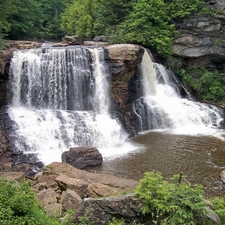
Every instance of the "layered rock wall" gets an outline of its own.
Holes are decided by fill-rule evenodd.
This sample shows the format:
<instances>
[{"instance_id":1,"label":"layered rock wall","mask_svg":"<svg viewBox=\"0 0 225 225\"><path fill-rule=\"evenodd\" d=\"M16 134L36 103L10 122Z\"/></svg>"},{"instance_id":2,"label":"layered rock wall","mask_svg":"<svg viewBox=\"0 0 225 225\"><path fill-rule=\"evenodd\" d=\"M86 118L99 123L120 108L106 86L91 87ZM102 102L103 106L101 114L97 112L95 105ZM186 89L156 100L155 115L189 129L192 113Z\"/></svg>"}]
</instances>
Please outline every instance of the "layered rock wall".
<instances>
[{"instance_id":1,"label":"layered rock wall","mask_svg":"<svg viewBox=\"0 0 225 225\"><path fill-rule=\"evenodd\" d=\"M216 69L225 74L225 0L211 0L206 2L206 4L209 9L209 13L216 14L213 16L207 15L192 15L182 20L176 22L176 27L180 34L175 40L173 47L174 55L182 60L183 66L190 66L195 67L201 65L207 66L208 68L213 70Z\"/></svg>"}]
</instances>

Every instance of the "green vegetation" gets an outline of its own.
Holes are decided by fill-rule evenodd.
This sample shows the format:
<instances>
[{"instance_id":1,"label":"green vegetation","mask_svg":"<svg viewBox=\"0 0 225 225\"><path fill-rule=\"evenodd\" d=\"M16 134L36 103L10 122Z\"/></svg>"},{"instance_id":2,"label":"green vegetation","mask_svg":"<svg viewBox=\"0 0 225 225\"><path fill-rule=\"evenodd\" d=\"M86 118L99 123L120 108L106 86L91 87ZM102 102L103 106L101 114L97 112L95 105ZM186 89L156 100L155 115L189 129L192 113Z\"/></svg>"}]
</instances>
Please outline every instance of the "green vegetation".
<instances>
[{"instance_id":1,"label":"green vegetation","mask_svg":"<svg viewBox=\"0 0 225 225\"><path fill-rule=\"evenodd\" d=\"M164 180L160 173L152 171L153 172L146 172L144 178L140 182L135 192L142 201L142 210L143 214L150 214L153 220L153 224L160 225L192 225L196 224L203 225L212 225L211 221L207 218L206 202L203 197L204 195L202 187L198 185L190 186L186 180L181 175L175 175L170 182ZM70 216L68 222L60 223L58 218L48 216L40 205L32 188L29 182L25 181L19 182L2 178L0 178L0 224L5 225L61 225L72 225ZM214 210L221 219L222 224L225 224L225 202L224 198L216 198L210 200L214 206ZM87 208L87 213L82 217L80 217L78 225L91 225L92 223L89 218L90 213L90 209ZM123 219L119 219L113 218L108 225L124 225L125 223ZM134 222L129 225L142 225ZM73 211L68 213L72 215ZM91 213L95 213L92 210Z\"/></svg>"},{"instance_id":2,"label":"green vegetation","mask_svg":"<svg viewBox=\"0 0 225 225\"><path fill-rule=\"evenodd\" d=\"M185 182L174 182L175 180L179 179L177 175L173 178L173 182L170 183L162 179L161 173L154 172L146 172L145 177L141 180L139 185L136 190L136 193L143 203L142 210L143 214L151 214L154 224L159 225L173 225L177 224L182 225L187 225L202 224L206 225L211 224L208 220L206 214L206 205L203 198L203 190L200 186L196 185L191 187Z\"/></svg>"},{"instance_id":3,"label":"green vegetation","mask_svg":"<svg viewBox=\"0 0 225 225\"><path fill-rule=\"evenodd\" d=\"M175 70L177 75L181 78L181 81L192 91L194 95L204 100L210 101L218 103L224 103L225 105L225 88L224 90L225 84L225 76L216 71L212 71L214 72L208 70L204 67L200 67L198 68L188 68L185 70Z\"/></svg>"},{"instance_id":4,"label":"green vegetation","mask_svg":"<svg viewBox=\"0 0 225 225\"><path fill-rule=\"evenodd\" d=\"M53 0L49 1L45 0L10 0L6 1L0 0L0 39L4 38L15 39L35 39L40 40L61 39L65 34L78 35L83 40L92 38L96 35L101 35L106 34L109 38L111 43L137 43L155 50L160 54L167 56L172 55L172 49L173 37L177 34L174 24L174 20L182 18L192 13L204 11L204 0L147 0L126 0L122 1L118 0L113 0L109 1L105 0Z\"/></svg>"},{"instance_id":5,"label":"green vegetation","mask_svg":"<svg viewBox=\"0 0 225 225\"><path fill-rule=\"evenodd\" d=\"M7 180L2 178L0 180L0 224L3 225L47 225L45 224L52 225L57 225L61 224L57 218L51 217L44 213L44 211L39 204L37 199L35 198L35 194L31 187L31 185L27 182L23 181L19 183L19 182L11 180Z\"/></svg>"}]
</instances>

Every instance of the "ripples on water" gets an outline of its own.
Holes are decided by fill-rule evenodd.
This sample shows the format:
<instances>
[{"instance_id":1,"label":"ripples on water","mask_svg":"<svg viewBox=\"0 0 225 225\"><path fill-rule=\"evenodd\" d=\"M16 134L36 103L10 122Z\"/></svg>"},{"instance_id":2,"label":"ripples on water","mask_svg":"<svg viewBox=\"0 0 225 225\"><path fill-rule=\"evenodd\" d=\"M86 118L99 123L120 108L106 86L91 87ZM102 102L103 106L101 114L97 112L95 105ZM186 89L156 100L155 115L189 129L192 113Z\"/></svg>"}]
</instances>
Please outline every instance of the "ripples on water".
<instances>
[{"instance_id":1,"label":"ripples on water","mask_svg":"<svg viewBox=\"0 0 225 225\"><path fill-rule=\"evenodd\" d=\"M225 142L217 138L210 136L194 136L176 135L163 132L149 132L147 133L138 135L132 139L132 142L140 145L139 150L129 154L125 157L118 158L114 160L105 160L102 167L97 170L104 172L112 173L119 176L138 180L142 178L144 172L154 170L162 173L163 176L168 179L175 174L182 172L192 184L199 184L203 185L206 195L211 196L221 196L225 194L225 187L220 180L220 172L225 169Z\"/></svg>"}]
</instances>

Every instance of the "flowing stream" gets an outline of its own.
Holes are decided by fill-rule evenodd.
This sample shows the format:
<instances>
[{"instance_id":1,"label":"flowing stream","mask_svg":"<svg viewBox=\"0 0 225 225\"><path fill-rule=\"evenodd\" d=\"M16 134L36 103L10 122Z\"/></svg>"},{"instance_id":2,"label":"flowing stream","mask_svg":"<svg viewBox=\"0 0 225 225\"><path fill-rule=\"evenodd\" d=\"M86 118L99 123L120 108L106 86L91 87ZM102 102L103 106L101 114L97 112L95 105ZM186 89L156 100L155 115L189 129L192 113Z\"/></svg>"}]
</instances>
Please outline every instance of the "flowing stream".
<instances>
[{"instance_id":1,"label":"flowing stream","mask_svg":"<svg viewBox=\"0 0 225 225\"><path fill-rule=\"evenodd\" d=\"M90 48L77 46L72 48L44 48L19 51L15 51L11 63L10 71L11 75L11 104L8 110L9 115L14 124L14 131L11 135L15 144L15 151L23 149L27 153L35 154L39 160L46 164L56 161L61 161L62 152L76 146L96 146L104 156L103 166L95 169L97 170L115 174L130 178L140 179L145 171L153 169L162 172L165 177L182 172L190 178L191 182L203 184L209 194L223 194L224 188L219 179L219 174L225 167L225 137L224 130L220 127L224 117L222 110L214 106L195 102L173 74L161 65L153 62L146 50L141 65L142 95L133 104L133 110L138 119L138 135L130 140L119 121L111 116L110 109L109 84L111 77L104 59L104 48Z\"/></svg>"}]
</instances>

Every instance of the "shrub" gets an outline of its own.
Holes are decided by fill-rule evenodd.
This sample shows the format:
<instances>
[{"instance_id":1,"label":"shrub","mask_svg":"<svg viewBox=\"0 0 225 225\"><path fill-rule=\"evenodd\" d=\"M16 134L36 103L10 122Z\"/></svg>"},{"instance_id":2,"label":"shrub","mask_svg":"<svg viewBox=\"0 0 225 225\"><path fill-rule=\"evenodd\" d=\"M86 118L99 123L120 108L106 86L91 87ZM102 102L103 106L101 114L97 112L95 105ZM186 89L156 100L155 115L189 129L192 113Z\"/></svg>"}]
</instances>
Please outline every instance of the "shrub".
<instances>
[{"instance_id":1,"label":"shrub","mask_svg":"<svg viewBox=\"0 0 225 225\"><path fill-rule=\"evenodd\" d=\"M206 212L206 206L203 197L203 191L202 187L197 185L190 187L187 183L183 182L179 183L170 183L163 180L161 174L153 171L154 172L146 172L144 178L140 182L140 183L135 191L138 197L142 200L143 204L142 210L143 214L151 214L153 223L157 225L177 225L175 224L184 225L205 224L211 224L207 221Z\"/></svg>"},{"instance_id":2,"label":"shrub","mask_svg":"<svg viewBox=\"0 0 225 225\"><path fill-rule=\"evenodd\" d=\"M45 224L52 225L60 225L59 221L55 218L49 217L40 206L37 199L35 198L35 194L31 187L29 183L25 181L19 182L13 180L9 180L2 178L0 180L0 224L3 225L47 225Z\"/></svg>"}]
</instances>

